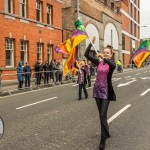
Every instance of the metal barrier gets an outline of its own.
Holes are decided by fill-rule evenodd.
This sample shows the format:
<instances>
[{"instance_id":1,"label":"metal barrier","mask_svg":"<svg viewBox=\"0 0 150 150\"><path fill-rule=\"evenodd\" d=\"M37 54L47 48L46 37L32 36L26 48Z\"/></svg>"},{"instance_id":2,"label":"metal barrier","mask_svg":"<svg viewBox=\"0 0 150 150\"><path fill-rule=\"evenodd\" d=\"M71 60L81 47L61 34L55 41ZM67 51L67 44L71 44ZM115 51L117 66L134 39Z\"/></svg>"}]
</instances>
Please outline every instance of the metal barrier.
<instances>
[{"instance_id":1,"label":"metal barrier","mask_svg":"<svg viewBox=\"0 0 150 150\"><path fill-rule=\"evenodd\" d=\"M39 88L46 86L51 86L59 85L63 83L68 82L68 81L72 83L76 81L75 77L73 76L68 77L63 80L61 78L63 77L63 73L62 71L58 70L54 70L56 71L48 71L32 72L30 79L30 87L25 87L25 84L22 88L18 88L17 85L18 85L18 81L17 79L19 74L23 75L24 77L26 74L30 74L30 72L23 73L5 74L1 74L0 79L0 92L1 94L5 92L9 93L11 96L11 94L13 91L22 90L28 89L31 90ZM3 82L6 81L6 77L10 79L16 83L16 87L12 89L9 85L10 89L4 90L4 86ZM123 65L123 73L125 69L138 69L131 64L127 64L129 65ZM91 70L91 76L96 76L97 72L97 67L92 67ZM115 72L118 73L120 73L116 70L118 69L116 66ZM61 76L60 73L60 71L61 72ZM146 66L147 68L147 65Z\"/></svg>"},{"instance_id":2,"label":"metal barrier","mask_svg":"<svg viewBox=\"0 0 150 150\"><path fill-rule=\"evenodd\" d=\"M46 86L50 86L53 85L51 86L59 85L66 82L74 82L70 79L66 80L66 81L62 79L63 77L63 72L59 70L54 70L56 71L46 71L32 72L32 75L30 72L22 73L7 74L2 74L0 77L0 90L1 94L6 92L10 94L11 96L11 93L15 91L28 89L31 90L39 88ZM23 77L24 78L23 81L25 81L25 77L26 74L31 74L30 81L30 87L25 87L25 82L24 83L22 88L17 87L17 85L19 85L17 78L18 79L18 74L21 74ZM6 78L10 78L8 79L14 82L15 88L12 89L11 86L9 86L10 88L6 90L4 90L4 86L3 82L4 82Z\"/></svg>"}]
</instances>

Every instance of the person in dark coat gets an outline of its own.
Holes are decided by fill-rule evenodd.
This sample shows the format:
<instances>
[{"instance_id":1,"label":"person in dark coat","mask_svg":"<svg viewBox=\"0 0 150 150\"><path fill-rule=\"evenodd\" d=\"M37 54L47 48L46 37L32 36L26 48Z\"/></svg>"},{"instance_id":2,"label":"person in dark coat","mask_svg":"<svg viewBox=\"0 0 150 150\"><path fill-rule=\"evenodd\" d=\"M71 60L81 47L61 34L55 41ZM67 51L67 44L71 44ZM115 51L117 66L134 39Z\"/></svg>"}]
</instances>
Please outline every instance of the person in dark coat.
<instances>
[{"instance_id":1,"label":"person in dark coat","mask_svg":"<svg viewBox=\"0 0 150 150\"><path fill-rule=\"evenodd\" d=\"M32 70L29 64L29 62L26 62L26 65L23 69L24 74L25 78L25 87L27 88L31 87L30 86L31 79L30 81L31 78Z\"/></svg>"},{"instance_id":2,"label":"person in dark coat","mask_svg":"<svg viewBox=\"0 0 150 150\"><path fill-rule=\"evenodd\" d=\"M23 71L23 66L22 68L23 62L21 60L18 64L17 71L18 83L19 81L18 85L18 89L22 89L23 85L24 76Z\"/></svg>"},{"instance_id":3,"label":"person in dark coat","mask_svg":"<svg viewBox=\"0 0 150 150\"><path fill-rule=\"evenodd\" d=\"M54 80L52 81L55 82L55 79L54 79L56 76L56 82L58 82L58 71L59 69L57 67L56 60L55 59L51 61L50 66L50 72L51 70L50 75L50 79Z\"/></svg>"},{"instance_id":4,"label":"person in dark coat","mask_svg":"<svg viewBox=\"0 0 150 150\"><path fill-rule=\"evenodd\" d=\"M92 44L89 44L84 55L87 59L94 63L97 67L97 73L96 80L94 85L93 96L95 98L96 102L99 112L100 119L101 125L101 139L99 148L100 150L104 150L105 148L106 143L106 139L110 137L109 131L109 127L107 121L107 114L108 108L110 101L116 101L116 97L115 93L113 89L112 82L112 75L116 67L116 63L112 60L111 59L113 53L112 50L112 46L110 46L110 45L105 48L104 49L104 54L98 53L97 56L99 58L95 58L89 55ZM92 42L94 43L96 39L94 36ZM101 59L102 61L99 60Z\"/></svg>"},{"instance_id":5,"label":"person in dark coat","mask_svg":"<svg viewBox=\"0 0 150 150\"><path fill-rule=\"evenodd\" d=\"M61 63L62 62L58 62L56 66L57 68L58 69L59 69L57 73L57 76L59 83L63 84L62 83L63 71L63 67Z\"/></svg>"},{"instance_id":6,"label":"person in dark coat","mask_svg":"<svg viewBox=\"0 0 150 150\"><path fill-rule=\"evenodd\" d=\"M45 85L49 84L49 80L50 72L50 66L48 61L47 60L43 66L44 72L44 83Z\"/></svg>"},{"instance_id":7,"label":"person in dark coat","mask_svg":"<svg viewBox=\"0 0 150 150\"><path fill-rule=\"evenodd\" d=\"M86 77L86 73L85 62L83 61L82 60L78 66L77 65L76 61L74 67L78 69L78 79L77 83L79 84L79 99L77 100L81 100L82 98L82 89L83 89L85 97L86 100L88 97L88 93L86 89L87 80Z\"/></svg>"},{"instance_id":8,"label":"person in dark coat","mask_svg":"<svg viewBox=\"0 0 150 150\"><path fill-rule=\"evenodd\" d=\"M42 73L43 69L43 66L41 62L41 59L39 59L36 64L35 67L36 77L36 81L37 87L39 87L41 83L42 75L43 71Z\"/></svg>"},{"instance_id":9,"label":"person in dark coat","mask_svg":"<svg viewBox=\"0 0 150 150\"><path fill-rule=\"evenodd\" d=\"M88 83L88 87L91 87L91 62L89 60L88 63L86 67L86 71Z\"/></svg>"}]
</instances>

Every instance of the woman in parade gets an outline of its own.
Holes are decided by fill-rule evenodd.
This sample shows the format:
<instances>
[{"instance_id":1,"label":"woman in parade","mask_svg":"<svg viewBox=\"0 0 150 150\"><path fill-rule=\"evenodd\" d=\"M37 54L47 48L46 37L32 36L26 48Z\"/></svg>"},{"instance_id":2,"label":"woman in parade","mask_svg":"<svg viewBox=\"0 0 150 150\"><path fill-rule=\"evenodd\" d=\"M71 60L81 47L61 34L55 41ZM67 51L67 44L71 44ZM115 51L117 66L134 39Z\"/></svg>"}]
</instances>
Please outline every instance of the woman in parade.
<instances>
[{"instance_id":1,"label":"woman in parade","mask_svg":"<svg viewBox=\"0 0 150 150\"><path fill-rule=\"evenodd\" d=\"M111 137L110 136L109 132L109 128L107 120L107 114L108 108L110 101L114 101L116 100L116 96L113 89L112 82L112 74L116 67L116 63L112 60L111 59L113 53L112 50L112 46L108 45L108 46L104 48L104 54L99 53L97 54L97 58L90 56L90 50L92 46L92 44L90 43L86 50L85 54L84 54L87 59L94 63L97 67L97 73L96 80L94 85L93 96L95 98L99 113L101 126L101 138L99 148L100 150L104 150L105 148L107 138ZM94 43L96 39L97 38L93 37L92 42ZM101 59L102 61L99 60Z\"/></svg>"}]
</instances>

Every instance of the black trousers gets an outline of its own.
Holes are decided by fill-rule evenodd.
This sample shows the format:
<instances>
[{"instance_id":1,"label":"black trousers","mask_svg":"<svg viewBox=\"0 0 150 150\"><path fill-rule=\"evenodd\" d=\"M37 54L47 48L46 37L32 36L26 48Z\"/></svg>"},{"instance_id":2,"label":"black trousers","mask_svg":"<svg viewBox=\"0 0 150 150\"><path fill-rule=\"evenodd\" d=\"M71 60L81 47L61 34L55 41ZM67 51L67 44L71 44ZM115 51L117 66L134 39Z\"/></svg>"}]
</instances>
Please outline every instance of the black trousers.
<instances>
[{"instance_id":1,"label":"black trousers","mask_svg":"<svg viewBox=\"0 0 150 150\"><path fill-rule=\"evenodd\" d=\"M101 139L105 139L104 140L110 137L109 130L109 128L107 120L107 112L110 101L108 100L96 98L96 101L99 112L100 119L101 129Z\"/></svg>"},{"instance_id":2,"label":"black trousers","mask_svg":"<svg viewBox=\"0 0 150 150\"><path fill-rule=\"evenodd\" d=\"M48 84L49 82L49 75L50 77L49 72L45 72L44 75L44 84Z\"/></svg>"},{"instance_id":3,"label":"black trousers","mask_svg":"<svg viewBox=\"0 0 150 150\"><path fill-rule=\"evenodd\" d=\"M37 79L36 84L39 85L41 84L42 74L43 73L36 73L36 77Z\"/></svg>"},{"instance_id":4,"label":"black trousers","mask_svg":"<svg viewBox=\"0 0 150 150\"><path fill-rule=\"evenodd\" d=\"M91 75L87 76L88 84L88 86L91 86L91 76L89 76Z\"/></svg>"},{"instance_id":5,"label":"black trousers","mask_svg":"<svg viewBox=\"0 0 150 150\"><path fill-rule=\"evenodd\" d=\"M86 84L79 84L79 99L83 98L82 97L82 87L84 92L85 97L88 97L88 93L86 89Z\"/></svg>"},{"instance_id":6,"label":"black trousers","mask_svg":"<svg viewBox=\"0 0 150 150\"><path fill-rule=\"evenodd\" d=\"M23 85L23 81L19 81L18 89L22 89Z\"/></svg>"},{"instance_id":7,"label":"black trousers","mask_svg":"<svg viewBox=\"0 0 150 150\"><path fill-rule=\"evenodd\" d=\"M25 78L25 87L30 87L30 77L31 79L30 75L26 75Z\"/></svg>"},{"instance_id":8,"label":"black trousers","mask_svg":"<svg viewBox=\"0 0 150 150\"><path fill-rule=\"evenodd\" d=\"M56 81L57 83L59 80L59 71L56 71L55 75Z\"/></svg>"}]
</instances>

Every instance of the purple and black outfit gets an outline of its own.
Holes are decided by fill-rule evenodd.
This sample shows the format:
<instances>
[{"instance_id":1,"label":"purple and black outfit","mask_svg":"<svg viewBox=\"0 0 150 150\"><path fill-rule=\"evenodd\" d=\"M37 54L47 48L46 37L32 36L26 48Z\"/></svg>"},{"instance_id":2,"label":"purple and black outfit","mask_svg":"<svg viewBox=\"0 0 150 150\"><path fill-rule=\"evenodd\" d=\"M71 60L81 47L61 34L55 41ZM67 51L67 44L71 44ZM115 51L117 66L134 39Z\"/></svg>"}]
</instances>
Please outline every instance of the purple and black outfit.
<instances>
[{"instance_id":1,"label":"purple and black outfit","mask_svg":"<svg viewBox=\"0 0 150 150\"><path fill-rule=\"evenodd\" d=\"M113 89L112 82L112 77L113 71L114 71L116 67L116 63L109 59L102 59L104 60L100 62L100 60L89 55L89 54L92 44L89 44L89 45L86 50L85 54L84 54L87 59L94 63L97 67L97 73L96 80L94 86L93 93L93 97L95 98L98 108L100 117L101 129L101 139L105 139L104 140L110 137L108 124L107 121L107 112L110 100L111 101L116 101L116 96Z\"/></svg>"},{"instance_id":2,"label":"purple and black outfit","mask_svg":"<svg viewBox=\"0 0 150 150\"><path fill-rule=\"evenodd\" d=\"M87 65L86 70L88 83L88 87L91 87L91 65Z\"/></svg>"},{"instance_id":3,"label":"purple and black outfit","mask_svg":"<svg viewBox=\"0 0 150 150\"><path fill-rule=\"evenodd\" d=\"M85 96L85 99L89 98L88 97L88 93L86 89L87 80L86 77L86 71L85 67L81 67L80 69L76 66L76 62L74 66L75 66L75 68L79 69L78 73L78 77L79 91L79 100L83 99L82 98L82 87L84 92Z\"/></svg>"}]
</instances>

